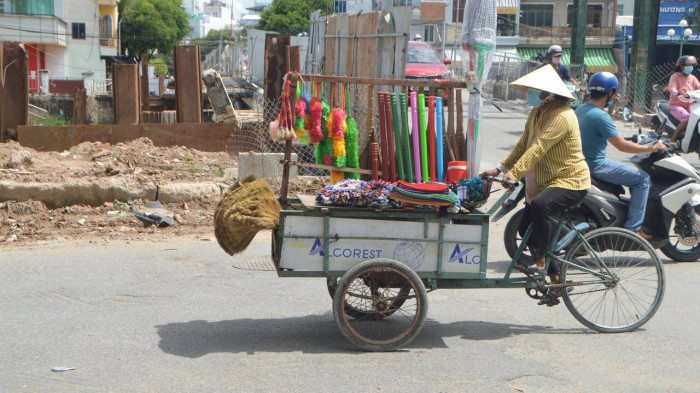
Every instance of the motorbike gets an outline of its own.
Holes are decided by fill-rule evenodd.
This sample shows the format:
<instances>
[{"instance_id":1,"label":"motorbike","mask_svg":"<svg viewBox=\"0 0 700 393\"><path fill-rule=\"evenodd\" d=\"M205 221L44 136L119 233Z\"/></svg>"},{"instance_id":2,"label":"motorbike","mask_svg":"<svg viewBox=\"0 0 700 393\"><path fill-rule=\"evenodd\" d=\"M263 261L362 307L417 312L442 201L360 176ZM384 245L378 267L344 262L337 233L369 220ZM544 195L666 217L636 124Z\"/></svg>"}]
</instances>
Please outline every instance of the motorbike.
<instances>
[{"instance_id":1,"label":"motorbike","mask_svg":"<svg viewBox=\"0 0 700 393\"><path fill-rule=\"evenodd\" d=\"M700 174L686 161L680 155L672 154L668 152L643 153L635 155L630 159L633 164L650 175L651 184L643 229L653 236L649 243L674 261L687 262L700 260L700 221L697 217L700 213ZM626 219L630 201L623 186L592 179L592 186L583 201L577 206L567 211L567 215L575 225L585 223L592 229L604 227L622 227ZM522 239L518 231L523 212L521 208L510 217L504 232L504 244L509 255L513 257ZM514 209L525 196L525 184L521 181L519 185L503 204L492 220L497 221ZM662 139L656 132L652 131L646 134L640 134L625 138L640 144L652 144Z\"/></svg>"},{"instance_id":2,"label":"motorbike","mask_svg":"<svg viewBox=\"0 0 700 393\"><path fill-rule=\"evenodd\" d=\"M690 107L690 116L686 130L683 136L678 138L677 151L684 153L697 153L700 158L700 125L698 124L700 119L700 90L685 93L686 98L694 99L697 102ZM660 100L655 105L655 109L656 119L658 123L658 129L667 132L670 136L675 132L676 128L680 122L671 115L668 100Z\"/></svg>"}]
</instances>

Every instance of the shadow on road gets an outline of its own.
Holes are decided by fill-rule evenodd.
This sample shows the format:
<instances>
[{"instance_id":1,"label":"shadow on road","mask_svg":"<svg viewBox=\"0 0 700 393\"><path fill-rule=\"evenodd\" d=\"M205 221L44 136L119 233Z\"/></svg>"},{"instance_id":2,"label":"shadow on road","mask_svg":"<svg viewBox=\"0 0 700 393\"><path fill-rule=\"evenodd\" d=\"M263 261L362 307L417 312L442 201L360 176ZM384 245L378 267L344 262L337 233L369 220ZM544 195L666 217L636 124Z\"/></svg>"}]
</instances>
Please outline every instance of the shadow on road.
<instances>
[{"instance_id":1,"label":"shadow on road","mask_svg":"<svg viewBox=\"0 0 700 393\"><path fill-rule=\"evenodd\" d=\"M355 353L359 351L343 337L337 328L331 313L327 314L275 319L245 319L209 322L201 320L166 324L155 327L160 338L159 346L163 352L182 357L197 358L212 353L246 353L252 355L258 352L348 353ZM590 333L585 329L556 329L546 326L531 326L475 321L463 321L444 324L434 320L427 320L421 333L407 348L429 349L434 348L447 348L444 338L458 336L467 340L498 340L523 334L575 334Z\"/></svg>"}]
</instances>

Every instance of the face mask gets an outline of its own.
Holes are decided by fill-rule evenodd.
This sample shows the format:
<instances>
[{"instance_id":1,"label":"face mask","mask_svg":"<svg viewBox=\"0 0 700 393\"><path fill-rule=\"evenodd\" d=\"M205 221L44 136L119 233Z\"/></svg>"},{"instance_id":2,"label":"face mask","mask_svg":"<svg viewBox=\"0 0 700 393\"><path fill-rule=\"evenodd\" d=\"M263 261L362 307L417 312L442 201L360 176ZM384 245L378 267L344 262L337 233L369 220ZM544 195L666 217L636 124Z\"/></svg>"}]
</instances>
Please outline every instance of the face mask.
<instances>
[{"instance_id":1,"label":"face mask","mask_svg":"<svg viewBox=\"0 0 700 393\"><path fill-rule=\"evenodd\" d=\"M688 74L692 73L694 67L692 66L686 66L687 67L684 67L683 71L686 75L690 75Z\"/></svg>"},{"instance_id":2,"label":"face mask","mask_svg":"<svg viewBox=\"0 0 700 393\"><path fill-rule=\"evenodd\" d=\"M561 57L553 57L552 59L552 63L557 65L561 64Z\"/></svg>"},{"instance_id":3,"label":"face mask","mask_svg":"<svg viewBox=\"0 0 700 393\"><path fill-rule=\"evenodd\" d=\"M541 100L540 96L541 92L538 90L529 89L526 96L527 102L530 106L536 107L540 105L542 100Z\"/></svg>"}]
</instances>

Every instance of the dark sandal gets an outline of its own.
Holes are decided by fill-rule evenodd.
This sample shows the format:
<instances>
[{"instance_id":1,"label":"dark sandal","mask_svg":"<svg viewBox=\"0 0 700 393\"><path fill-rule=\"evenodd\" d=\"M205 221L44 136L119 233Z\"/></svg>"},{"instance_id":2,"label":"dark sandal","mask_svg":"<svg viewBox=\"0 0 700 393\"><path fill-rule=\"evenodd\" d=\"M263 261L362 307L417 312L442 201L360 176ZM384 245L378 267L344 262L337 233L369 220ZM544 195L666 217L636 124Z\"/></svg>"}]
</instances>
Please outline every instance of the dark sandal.
<instances>
[{"instance_id":1,"label":"dark sandal","mask_svg":"<svg viewBox=\"0 0 700 393\"><path fill-rule=\"evenodd\" d=\"M535 265L526 265L523 263L517 263L514 265L514 269L519 271L525 274L530 275L537 273L537 269Z\"/></svg>"}]
</instances>

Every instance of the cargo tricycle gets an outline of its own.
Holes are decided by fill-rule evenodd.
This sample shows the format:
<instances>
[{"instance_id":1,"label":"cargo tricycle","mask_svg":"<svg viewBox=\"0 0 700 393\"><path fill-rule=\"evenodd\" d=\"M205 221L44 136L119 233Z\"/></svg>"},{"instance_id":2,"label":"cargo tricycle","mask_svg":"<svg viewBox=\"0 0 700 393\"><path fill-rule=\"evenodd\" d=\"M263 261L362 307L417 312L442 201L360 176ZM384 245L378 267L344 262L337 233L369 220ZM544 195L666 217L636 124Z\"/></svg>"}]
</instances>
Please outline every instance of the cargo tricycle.
<instances>
[{"instance_id":1,"label":"cargo tricycle","mask_svg":"<svg viewBox=\"0 0 700 393\"><path fill-rule=\"evenodd\" d=\"M272 254L279 277L324 277L333 302L333 315L339 329L350 342L362 349L370 351L388 351L400 348L411 342L422 330L428 311L428 292L441 289L521 288L541 305L554 306L561 299L574 317L588 328L604 333L627 332L644 325L657 311L664 294L664 269L653 248L645 239L630 231L618 228L590 229L586 223L574 226L565 214L557 219L555 233L545 263L558 263L561 269L558 282L551 282L543 273L525 274L515 269L531 232L527 231L520 246L505 273L497 276L487 275L489 217L510 194L506 191L491 210L482 213L476 210L469 214L438 214L435 210L367 209L316 206L312 196L300 196L289 200L286 208L281 212L279 228L273 232Z\"/></svg>"}]
</instances>

